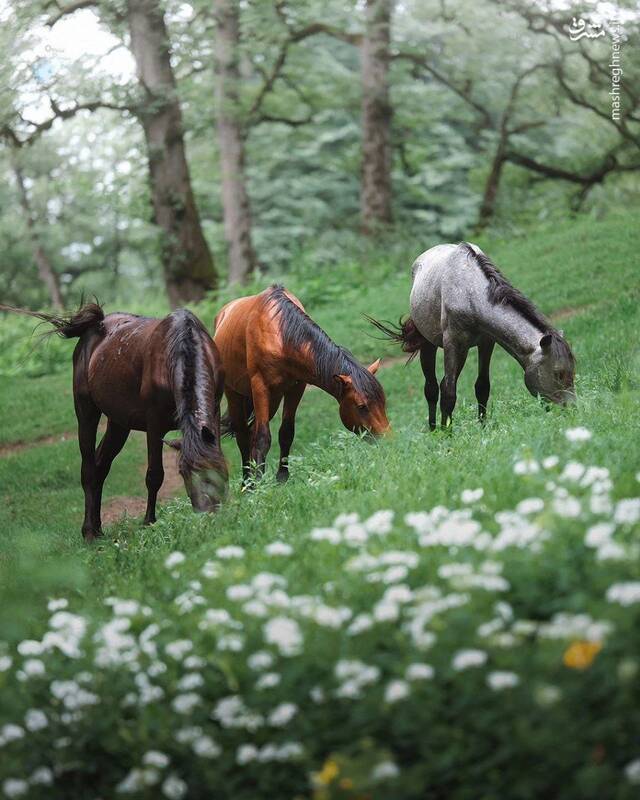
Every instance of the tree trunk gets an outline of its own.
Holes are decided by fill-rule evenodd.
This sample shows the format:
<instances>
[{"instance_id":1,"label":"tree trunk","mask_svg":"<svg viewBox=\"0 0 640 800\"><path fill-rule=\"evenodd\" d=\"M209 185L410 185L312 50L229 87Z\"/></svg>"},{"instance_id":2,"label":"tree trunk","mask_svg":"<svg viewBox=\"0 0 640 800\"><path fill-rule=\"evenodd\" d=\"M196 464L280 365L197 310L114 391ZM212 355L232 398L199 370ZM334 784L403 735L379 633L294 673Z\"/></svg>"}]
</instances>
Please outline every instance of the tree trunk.
<instances>
[{"instance_id":1,"label":"tree trunk","mask_svg":"<svg viewBox=\"0 0 640 800\"><path fill-rule=\"evenodd\" d=\"M239 21L237 0L214 0L216 24L215 53L215 94L217 125L222 179L222 197L225 237L227 245L230 284L245 282L255 267L255 253L252 246L251 229L251 216L244 171L244 145L243 132L239 117L239 98L238 89L240 78L238 65Z\"/></svg>"},{"instance_id":2,"label":"tree trunk","mask_svg":"<svg viewBox=\"0 0 640 800\"><path fill-rule=\"evenodd\" d=\"M476 230L479 232L483 230L493 217L495 210L495 205L501 177L506 158L506 148L508 139L506 131L501 131L500 136L492 162L491 168L485 184L482 201L480 207Z\"/></svg>"},{"instance_id":3,"label":"tree trunk","mask_svg":"<svg viewBox=\"0 0 640 800\"><path fill-rule=\"evenodd\" d=\"M20 203L24 213L30 237L33 257L38 269L39 277L47 290L52 307L58 311L63 309L63 303L58 276L42 244L37 228L37 223L30 202L25 184L22 170L14 154L12 154L12 166L18 188Z\"/></svg>"},{"instance_id":4,"label":"tree trunk","mask_svg":"<svg viewBox=\"0 0 640 800\"><path fill-rule=\"evenodd\" d=\"M151 191L155 222L163 231L162 260L168 297L172 306L201 299L206 291L217 288L217 275L211 254L203 234L191 184L185 149L181 111L174 74L170 61L170 46L163 13L158 0L128 0L128 19L131 41L131 49L136 62L139 80L146 95L146 105L139 114L147 143Z\"/></svg>"},{"instance_id":5,"label":"tree trunk","mask_svg":"<svg viewBox=\"0 0 640 800\"><path fill-rule=\"evenodd\" d=\"M363 158L361 200L362 225L364 232L371 233L392 221L391 198L391 166L390 133L392 113L389 96L390 25L393 0L366 0L366 30L362 45L362 152Z\"/></svg>"}]
</instances>

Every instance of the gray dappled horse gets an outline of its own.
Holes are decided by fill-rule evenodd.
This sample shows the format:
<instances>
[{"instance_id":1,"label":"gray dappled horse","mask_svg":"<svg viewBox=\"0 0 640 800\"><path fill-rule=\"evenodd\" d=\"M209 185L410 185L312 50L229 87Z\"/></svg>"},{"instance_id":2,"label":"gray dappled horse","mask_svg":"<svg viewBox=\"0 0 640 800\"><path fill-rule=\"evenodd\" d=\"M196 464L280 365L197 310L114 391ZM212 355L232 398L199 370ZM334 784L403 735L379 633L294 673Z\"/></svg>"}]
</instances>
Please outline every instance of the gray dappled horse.
<instances>
[{"instance_id":1,"label":"gray dappled horse","mask_svg":"<svg viewBox=\"0 0 640 800\"><path fill-rule=\"evenodd\" d=\"M478 376L475 386L479 418L484 420L490 389L490 361L496 342L519 362L524 371L525 383L531 394L560 405L575 401L574 381L575 359L561 331L555 330L531 301L509 283L489 258L475 245L464 242L458 245L442 244L429 249L417 258L412 269L413 283L410 298L410 317L398 326L388 326L369 318L372 323L388 337L402 345L404 351L413 354L419 352L425 380L424 394L429 408L429 424L432 431L436 426L436 409L440 387L441 421L443 428L450 424L456 401L456 385L470 348L478 347ZM443 347L445 374L439 388L435 370L437 347Z\"/></svg>"}]
</instances>

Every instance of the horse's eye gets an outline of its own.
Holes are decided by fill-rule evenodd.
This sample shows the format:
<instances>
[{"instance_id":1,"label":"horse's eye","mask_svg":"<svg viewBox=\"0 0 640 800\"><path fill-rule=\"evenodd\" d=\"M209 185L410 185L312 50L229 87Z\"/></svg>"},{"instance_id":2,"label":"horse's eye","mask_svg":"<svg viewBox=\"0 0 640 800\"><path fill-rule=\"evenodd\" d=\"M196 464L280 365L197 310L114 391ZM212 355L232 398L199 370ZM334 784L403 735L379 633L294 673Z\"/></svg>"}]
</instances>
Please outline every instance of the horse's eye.
<instances>
[{"instance_id":1,"label":"horse's eye","mask_svg":"<svg viewBox=\"0 0 640 800\"><path fill-rule=\"evenodd\" d=\"M359 408L357 409L363 412L368 412L368 406L365 404L359 404L357 407Z\"/></svg>"}]
</instances>

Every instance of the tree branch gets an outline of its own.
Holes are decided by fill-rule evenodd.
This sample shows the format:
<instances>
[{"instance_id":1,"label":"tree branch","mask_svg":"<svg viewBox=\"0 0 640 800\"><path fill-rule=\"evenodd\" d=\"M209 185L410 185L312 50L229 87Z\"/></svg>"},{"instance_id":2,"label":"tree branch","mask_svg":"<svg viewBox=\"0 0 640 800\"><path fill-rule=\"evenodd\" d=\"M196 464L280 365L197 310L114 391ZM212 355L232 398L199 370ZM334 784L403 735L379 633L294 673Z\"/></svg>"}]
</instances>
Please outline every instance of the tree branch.
<instances>
[{"instance_id":1,"label":"tree branch","mask_svg":"<svg viewBox=\"0 0 640 800\"><path fill-rule=\"evenodd\" d=\"M56 0L53 2L49 2L46 7L50 6L54 6L58 9L47 21L47 26L52 27L62 18L79 10L86 8L97 6L97 0L75 0L64 7Z\"/></svg>"}]
</instances>

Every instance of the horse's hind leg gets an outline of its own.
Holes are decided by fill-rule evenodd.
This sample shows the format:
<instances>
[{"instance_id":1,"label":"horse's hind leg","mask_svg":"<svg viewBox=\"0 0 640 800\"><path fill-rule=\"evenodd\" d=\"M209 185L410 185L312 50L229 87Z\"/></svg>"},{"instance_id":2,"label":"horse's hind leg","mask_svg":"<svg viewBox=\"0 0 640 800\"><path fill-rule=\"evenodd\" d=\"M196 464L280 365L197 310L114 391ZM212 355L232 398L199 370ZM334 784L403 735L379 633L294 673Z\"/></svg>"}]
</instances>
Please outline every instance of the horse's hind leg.
<instances>
[{"instance_id":1,"label":"horse's hind leg","mask_svg":"<svg viewBox=\"0 0 640 800\"><path fill-rule=\"evenodd\" d=\"M478 348L478 376L475 385L475 393L478 405L478 416L480 421L484 422L486 415L487 405L490 392L490 364L495 342L491 340L486 340L479 343Z\"/></svg>"},{"instance_id":2,"label":"horse's hind leg","mask_svg":"<svg viewBox=\"0 0 640 800\"><path fill-rule=\"evenodd\" d=\"M95 510L99 527L101 527L100 515L103 486L110 469L113 461L122 449L129 435L129 429L124 428L109 420L108 421L106 431L96 451L95 459L96 468Z\"/></svg>"},{"instance_id":3,"label":"horse's hind leg","mask_svg":"<svg viewBox=\"0 0 640 800\"><path fill-rule=\"evenodd\" d=\"M250 461L250 431L248 423L247 400L244 396L235 392L230 389L225 389L228 407L228 412L233 432L235 436L237 445L240 451L242 463L242 481L243 485L248 477Z\"/></svg>"},{"instance_id":4,"label":"horse's hind leg","mask_svg":"<svg viewBox=\"0 0 640 800\"><path fill-rule=\"evenodd\" d=\"M279 431L279 437L280 453L279 468L276 477L279 482L286 482L289 476L288 457L295 433L295 418L296 412L305 390L306 384L303 382L298 382L289 392L285 393L284 398L282 421Z\"/></svg>"},{"instance_id":5,"label":"horse's hind leg","mask_svg":"<svg viewBox=\"0 0 640 800\"><path fill-rule=\"evenodd\" d=\"M436 363L437 347L427 341L422 346L420 350L420 360L423 373L425 378L424 395L428 405L429 413L429 428L433 431L436 427L436 418L439 389L436 373Z\"/></svg>"},{"instance_id":6,"label":"horse's hind leg","mask_svg":"<svg viewBox=\"0 0 640 800\"><path fill-rule=\"evenodd\" d=\"M75 393L74 399L76 415L78 422L78 439L82 462L81 469L81 481L85 499L85 510L82 533L86 541L91 541L102 535L100 521L99 504L96 508L97 492L96 448L95 450L97 428L101 413L88 395Z\"/></svg>"},{"instance_id":7,"label":"horse's hind leg","mask_svg":"<svg viewBox=\"0 0 640 800\"><path fill-rule=\"evenodd\" d=\"M147 432L147 444L148 466L146 476L146 483L148 494L147 506L143 524L148 525L156 522L156 506L157 496L164 479L163 458L162 448L163 449L162 433L155 431L150 427Z\"/></svg>"},{"instance_id":8,"label":"horse's hind leg","mask_svg":"<svg viewBox=\"0 0 640 800\"><path fill-rule=\"evenodd\" d=\"M452 337L445 335L443 341L445 374L440 386L441 400L441 422L442 428L446 428L451 424L452 416L456 401L457 381L465 363L468 352L467 347L453 341Z\"/></svg>"}]
</instances>

